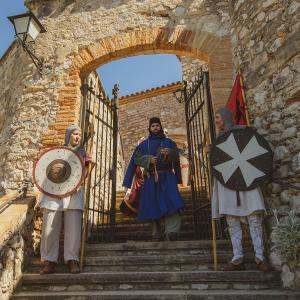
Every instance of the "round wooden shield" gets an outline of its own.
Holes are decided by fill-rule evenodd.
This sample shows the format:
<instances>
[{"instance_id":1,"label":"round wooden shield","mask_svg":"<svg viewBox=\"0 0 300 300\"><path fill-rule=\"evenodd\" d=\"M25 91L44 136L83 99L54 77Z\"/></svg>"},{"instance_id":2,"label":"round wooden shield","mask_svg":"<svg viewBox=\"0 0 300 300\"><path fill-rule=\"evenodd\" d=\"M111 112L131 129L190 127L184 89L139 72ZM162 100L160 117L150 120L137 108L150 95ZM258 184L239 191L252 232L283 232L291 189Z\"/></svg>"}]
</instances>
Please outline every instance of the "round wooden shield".
<instances>
[{"instance_id":1,"label":"round wooden shield","mask_svg":"<svg viewBox=\"0 0 300 300\"><path fill-rule=\"evenodd\" d=\"M211 162L213 175L225 186L230 189L240 191L245 191L253 189L260 185L271 176L272 171L273 153L267 141L261 135L257 133L255 129L248 127L244 127L242 128L237 128L220 135L212 145L211 156Z\"/></svg>"},{"instance_id":2,"label":"round wooden shield","mask_svg":"<svg viewBox=\"0 0 300 300\"><path fill-rule=\"evenodd\" d=\"M74 151L65 147L54 147L43 152L35 163L33 169L33 180L39 190L43 193L52 197L59 198L66 197L74 193L81 184L84 178L84 163L80 156Z\"/></svg>"}]
</instances>

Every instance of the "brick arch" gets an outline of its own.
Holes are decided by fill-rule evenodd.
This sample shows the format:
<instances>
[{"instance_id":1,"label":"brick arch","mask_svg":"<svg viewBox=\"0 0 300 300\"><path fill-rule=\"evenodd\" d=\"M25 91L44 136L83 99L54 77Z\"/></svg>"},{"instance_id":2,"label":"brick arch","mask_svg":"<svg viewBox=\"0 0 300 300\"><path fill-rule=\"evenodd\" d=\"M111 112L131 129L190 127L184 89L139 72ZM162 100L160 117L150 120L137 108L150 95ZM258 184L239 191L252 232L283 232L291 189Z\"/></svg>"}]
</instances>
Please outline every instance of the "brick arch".
<instances>
[{"instance_id":1,"label":"brick arch","mask_svg":"<svg viewBox=\"0 0 300 300\"><path fill-rule=\"evenodd\" d=\"M91 44L87 47L80 49L78 54L73 57L69 73L65 81L65 86L60 89L58 101L59 107L56 118L55 123L49 126L49 130L43 135L43 146L50 146L61 143L63 139L64 130L69 124L78 122L81 92L80 93L81 79L83 77L103 64L130 56L146 54L163 54L161 53L175 54L181 56L190 56L208 62L210 70L210 76L212 96L214 106L219 106L225 103L230 91L232 82L232 54L230 36L221 37L208 32L188 30L181 28L176 28L172 31L167 28L152 28L141 28L102 39ZM69 113L67 122L65 116L67 110Z\"/></svg>"}]
</instances>

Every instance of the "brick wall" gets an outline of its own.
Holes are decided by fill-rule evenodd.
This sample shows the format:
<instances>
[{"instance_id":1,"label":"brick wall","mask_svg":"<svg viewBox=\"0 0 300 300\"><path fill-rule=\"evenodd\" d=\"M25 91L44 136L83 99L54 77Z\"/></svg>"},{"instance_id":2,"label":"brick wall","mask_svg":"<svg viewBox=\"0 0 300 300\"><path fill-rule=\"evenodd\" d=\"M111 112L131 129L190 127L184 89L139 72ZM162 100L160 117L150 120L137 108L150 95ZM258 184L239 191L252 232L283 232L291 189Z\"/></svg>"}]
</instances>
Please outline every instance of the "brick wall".
<instances>
[{"instance_id":1,"label":"brick wall","mask_svg":"<svg viewBox=\"0 0 300 300\"><path fill-rule=\"evenodd\" d=\"M194 76L198 74L201 69L202 68L208 70L208 67L207 62L191 57L185 56L178 56L179 60L181 61L182 67L182 78L188 82L192 82Z\"/></svg>"},{"instance_id":2,"label":"brick wall","mask_svg":"<svg viewBox=\"0 0 300 300\"><path fill-rule=\"evenodd\" d=\"M177 90L181 85L177 83L164 87L157 88L147 92L143 92L135 95L122 97L120 101L119 117L120 121L120 131L124 150L125 162L127 164L138 141L142 137L148 137L148 130L149 118L155 116L160 118L164 128L168 129L169 136L175 140L180 148L186 139L186 128L184 107L184 103L178 103L173 94L173 91Z\"/></svg>"}]
</instances>

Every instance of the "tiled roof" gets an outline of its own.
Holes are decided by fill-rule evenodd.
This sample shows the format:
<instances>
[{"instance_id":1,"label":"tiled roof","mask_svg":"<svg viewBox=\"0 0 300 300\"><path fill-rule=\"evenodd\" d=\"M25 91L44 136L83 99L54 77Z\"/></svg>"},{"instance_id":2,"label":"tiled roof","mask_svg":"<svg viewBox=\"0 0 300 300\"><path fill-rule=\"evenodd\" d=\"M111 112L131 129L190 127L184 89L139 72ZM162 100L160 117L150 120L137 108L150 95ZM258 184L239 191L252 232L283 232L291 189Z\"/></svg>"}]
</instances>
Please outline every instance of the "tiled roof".
<instances>
[{"instance_id":1,"label":"tiled roof","mask_svg":"<svg viewBox=\"0 0 300 300\"><path fill-rule=\"evenodd\" d=\"M140 92L134 93L120 97L119 99L120 101L120 105L122 105L138 101L142 99L149 98L157 95L175 91L179 89L180 88L182 88L183 84L180 80L176 82L149 89Z\"/></svg>"}]
</instances>

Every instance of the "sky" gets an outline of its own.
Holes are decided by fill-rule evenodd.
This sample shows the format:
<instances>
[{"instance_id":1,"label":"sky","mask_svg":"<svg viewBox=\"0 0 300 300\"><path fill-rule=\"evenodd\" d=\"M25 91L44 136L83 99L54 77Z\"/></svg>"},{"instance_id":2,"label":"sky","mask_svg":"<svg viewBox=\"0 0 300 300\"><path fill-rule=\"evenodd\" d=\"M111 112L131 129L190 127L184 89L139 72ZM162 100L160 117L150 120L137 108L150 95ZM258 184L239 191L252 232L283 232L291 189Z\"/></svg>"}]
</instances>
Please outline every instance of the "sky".
<instances>
[{"instance_id":1,"label":"sky","mask_svg":"<svg viewBox=\"0 0 300 300\"><path fill-rule=\"evenodd\" d=\"M175 55L161 54L163 55L158 54L154 55L146 55L129 57L124 59L105 64L97 69L105 89L108 95L111 96L111 91L115 83L118 83L120 87L120 96L126 95L178 81L181 81L182 77L181 70L181 65L178 59ZM28 10L24 5L24 0L1 1L0 12L0 58L3 55L14 39L14 31L13 26L7 18L9 16L26 12Z\"/></svg>"},{"instance_id":2,"label":"sky","mask_svg":"<svg viewBox=\"0 0 300 300\"><path fill-rule=\"evenodd\" d=\"M12 23L6 18L9 16L15 15L23 13L27 11L27 9L24 5L24 0L7 0L9 1L3 0L5 1L1 1L0 6L0 58L3 55L14 39L14 29Z\"/></svg>"},{"instance_id":3,"label":"sky","mask_svg":"<svg viewBox=\"0 0 300 300\"><path fill-rule=\"evenodd\" d=\"M120 87L120 96L127 95L136 92L178 81L181 81L181 64L175 55L162 54L158 55L149 55L133 56L106 64L97 69L99 73L106 92L110 95L114 84L118 83Z\"/></svg>"}]
</instances>

